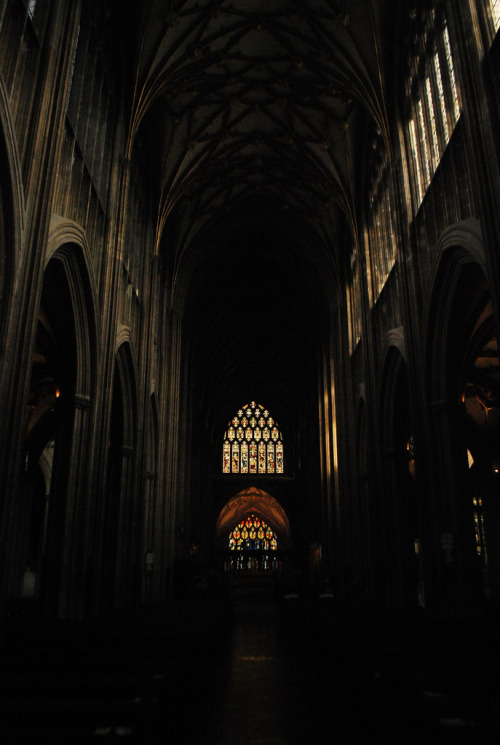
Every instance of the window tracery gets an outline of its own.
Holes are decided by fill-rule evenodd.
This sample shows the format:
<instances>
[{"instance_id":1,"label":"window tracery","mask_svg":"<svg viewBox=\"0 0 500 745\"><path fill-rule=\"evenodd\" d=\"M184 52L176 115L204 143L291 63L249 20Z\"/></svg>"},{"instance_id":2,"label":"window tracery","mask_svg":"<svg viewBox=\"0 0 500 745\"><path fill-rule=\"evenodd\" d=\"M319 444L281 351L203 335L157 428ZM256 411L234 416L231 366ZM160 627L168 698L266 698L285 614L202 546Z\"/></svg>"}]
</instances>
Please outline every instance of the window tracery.
<instances>
[{"instance_id":1,"label":"window tracery","mask_svg":"<svg viewBox=\"0 0 500 745\"><path fill-rule=\"evenodd\" d=\"M381 164L376 173L370 196L370 215L368 225L369 264L369 289L371 306L375 303L381 292L395 263L396 249L396 235L391 198L388 156L381 152L379 158Z\"/></svg>"},{"instance_id":2,"label":"window tracery","mask_svg":"<svg viewBox=\"0 0 500 745\"><path fill-rule=\"evenodd\" d=\"M259 551L277 551L278 542L276 534L268 524L258 516L254 514L250 514L238 523L229 534L228 543L228 548L231 550L244 551L242 550Z\"/></svg>"},{"instance_id":3,"label":"window tracery","mask_svg":"<svg viewBox=\"0 0 500 745\"><path fill-rule=\"evenodd\" d=\"M432 9L425 19L416 19L424 30L414 34L411 64L411 74L407 82L408 95L410 112L407 127L408 149L415 176L414 209L418 210L460 116L458 91L447 25L443 15Z\"/></svg>"},{"instance_id":4,"label":"window tracery","mask_svg":"<svg viewBox=\"0 0 500 745\"><path fill-rule=\"evenodd\" d=\"M362 312L362 273L360 269L360 253L359 248L356 244L353 248L350 260L350 280L347 288L348 296L349 330L350 332L349 345L350 354L352 354L361 338Z\"/></svg>"},{"instance_id":5,"label":"window tracery","mask_svg":"<svg viewBox=\"0 0 500 745\"><path fill-rule=\"evenodd\" d=\"M278 423L263 406L253 401L241 408L229 423L224 435L223 448L223 465L222 469L224 474L284 474L284 452L282 435Z\"/></svg>"},{"instance_id":6,"label":"window tracery","mask_svg":"<svg viewBox=\"0 0 500 745\"><path fill-rule=\"evenodd\" d=\"M500 0L490 0L491 15L495 31L496 33L500 27Z\"/></svg>"}]
</instances>

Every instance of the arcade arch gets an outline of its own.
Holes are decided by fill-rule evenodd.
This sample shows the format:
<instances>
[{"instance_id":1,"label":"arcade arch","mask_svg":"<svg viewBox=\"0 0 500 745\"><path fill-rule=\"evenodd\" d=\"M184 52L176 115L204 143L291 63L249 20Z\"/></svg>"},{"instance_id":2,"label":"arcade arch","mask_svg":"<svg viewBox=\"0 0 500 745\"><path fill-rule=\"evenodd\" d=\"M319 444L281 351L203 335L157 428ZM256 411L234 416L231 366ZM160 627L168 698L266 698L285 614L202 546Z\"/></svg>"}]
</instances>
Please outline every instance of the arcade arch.
<instances>
[{"instance_id":1,"label":"arcade arch","mask_svg":"<svg viewBox=\"0 0 500 745\"><path fill-rule=\"evenodd\" d=\"M429 311L426 364L426 382L430 405L430 443L432 481L429 485L434 505L434 539L440 547L439 595L446 604L465 603L473 606L499 596L500 564L500 509L499 490L500 384L497 325L493 312L490 290L486 276L481 242L477 225L457 225L442 241L442 252L435 276Z\"/></svg>"},{"instance_id":2,"label":"arcade arch","mask_svg":"<svg viewBox=\"0 0 500 745\"><path fill-rule=\"evenodd\" d=\"M29 591L41 596L49 609L65 615L74 613L85 604L83 585L77 588L70 580L70 566L75 560L86 566L93 538L86 532L77 542L76 533L82 526L79 517L85 513L84 497L92 477L90 469L82 475L76 464L89 459L91 417L96 373L95 315L91 286L80 245L64 243L52 252L44 273L38 317L38 324L33 353L25 427L23 490L26 507L25 550L26 572L34 574Z\"/></svg>"}]
</instances>

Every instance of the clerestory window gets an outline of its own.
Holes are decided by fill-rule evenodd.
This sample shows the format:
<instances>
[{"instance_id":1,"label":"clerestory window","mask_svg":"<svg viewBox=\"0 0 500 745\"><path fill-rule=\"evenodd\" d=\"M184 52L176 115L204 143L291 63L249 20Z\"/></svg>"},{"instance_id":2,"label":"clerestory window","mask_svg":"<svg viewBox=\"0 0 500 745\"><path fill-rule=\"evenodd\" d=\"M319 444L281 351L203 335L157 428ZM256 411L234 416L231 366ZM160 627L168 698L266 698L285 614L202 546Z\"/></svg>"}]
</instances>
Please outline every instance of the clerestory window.
<instances>
[{"instance_id":1,"label":"clerestory window","mask_svg":"<svg viewBox=\"0 0 500 745\"><path fill-rule=\"evenodd\" d=\"M284 455L282 435L279 429L278 423L263 406L253 401L240 409L230 422L224 434L223 449L223 460L222 469L224 474L258 474L263 475L284 473Z\"/></svg>"},{"instance_id":2,"label":"clerestory window","mask_svg":"<svg viewBox=\"0 0 500 745\"><path fill-rule=\"evenodd\" d=\"M500 27L500 0L490 0L491 12L492 20L494 25L495 33Z\"/></svg>"},{"instance_id":3,"label":"clerestory window","mask_svg":"<svg viewBox=\"0 0 500 745\"><path fill-rule=\"evenodd\" d=\"M448 29L444 17L433 10L417 20L414 30L414 50L412 54L411 65L412 72L406 82L408 93L410 114L407 127L408 148L415 178L414 201L414 210L418 210L460 116L458 91Z\"/></svg>"}]
</instances>

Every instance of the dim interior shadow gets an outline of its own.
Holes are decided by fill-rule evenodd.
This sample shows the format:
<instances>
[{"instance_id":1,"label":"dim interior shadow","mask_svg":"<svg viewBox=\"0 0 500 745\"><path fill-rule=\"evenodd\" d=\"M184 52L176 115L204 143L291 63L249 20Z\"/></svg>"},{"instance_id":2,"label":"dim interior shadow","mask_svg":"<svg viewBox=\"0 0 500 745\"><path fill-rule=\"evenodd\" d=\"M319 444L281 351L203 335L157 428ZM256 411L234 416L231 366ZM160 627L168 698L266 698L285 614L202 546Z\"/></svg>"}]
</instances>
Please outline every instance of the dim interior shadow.
<instances>
[{"instance_id":1,"label":"dim interior shadow","mask_svg":"<svg viewBox=\"0 0 500 745\"><path fill-rule=\"evenodd\" d=\"M197 714L192 713L189 742L209 745L297 745L326 738L337 745L362 745L372 742L448 745L493 745L497 735L497 716L500 700L500 680L497 673L498 645L489 633L480 641L475 642L470 622L422 618L418 614L382 616L372 612L336 608L333 603L290 601L262 597L237 601L233 606L231 632L214 665L205 672L205 683L200 685Z\"/></svg>"}]
</instances>

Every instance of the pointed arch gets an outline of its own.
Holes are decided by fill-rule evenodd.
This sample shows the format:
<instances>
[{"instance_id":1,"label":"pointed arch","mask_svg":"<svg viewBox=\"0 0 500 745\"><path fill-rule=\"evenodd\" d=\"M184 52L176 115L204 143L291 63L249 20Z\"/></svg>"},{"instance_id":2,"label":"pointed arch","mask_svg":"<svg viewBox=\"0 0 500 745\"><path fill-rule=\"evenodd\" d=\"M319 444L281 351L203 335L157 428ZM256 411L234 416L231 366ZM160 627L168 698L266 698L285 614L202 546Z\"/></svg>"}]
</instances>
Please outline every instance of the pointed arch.
<instances>
[{"instance_id":1,"label":"pointed arch","mask_svg":"<svg viewBox=\"0 0 500 745\"><path fill-rule=\"evenodd\" d=\"M130 341L130 334L128 329L123 328L117 339L119 344L115 354L115 368L121 391L123 410L123 447L134 449L136 444L137 410L137 396L136 369Z\"/></svg>"},{"instance_id":2,"label":"pointed arch","mask_svg":"<svg viewBox=\"0 0 500 745\"><path fill-rule=\"evenodd\" d=\"M478 557L482 560L482 545L476 529L479 515L473 500L481 498L485 509L484 518L488 526L488 500L498 489L495 469L500 461L498 428L483 427L483 409L490 411L492 421L500 412L500 378L496 373L499 363L497 331L479 222L471 219L452 226L441 237L429 293L425 316L424 361L425 384L429 405L429 469L433 473L428 485L428 496L433 502L434 523L430 529L437 544L443 534L451 537L453 548L452 555L456 570L452 584L442 561L435 579L437 597L452 593L457 603L476 605L485 591L483 584L486 566L481 574ZM488 573L496 586L500 572L500 529L495 517L489 524L490 544ZM481 488L479 497L475 494L474 471L481 472ZM476 448L477 461L471 469L471 451Z\"/></svg>"},{"instance_id":3,"label":"pointed arch","mask_svg":"<svg viewBox=\"0 0 500 745\"><path fill-rule=\"evenodd\" d=\"M86 600L82 586L75 582L76 566L85 566L92 552L94 539L88 517L88 502L93 478L92 467L83 468L83 464L92 464L92 429L98 360L95 294L85 255L85 242L81 235L61 228L61 222L49 234L50 249L44 272L32 368L27 426L25 439L28 469L36 474L43 464L45 481L50 487L47 510L46 534L42 542L46 548L41 575L41 591L48 610L64 617L80 612ZM35 504L30 496L31 480L26 478L27 499ZM50 461L43 455L50 443L53 454Z\"/></svg>"},{"instance_id":4,"label":"pointed arch","mask_svg":"<svg viewBox=\"0 0 500 745\"><path fill-rule=\"evenodd\" d=\"M53 214L50 225L46 253L46 270L56 266L58 277L63 277L68 289L74 316L74 326L77 362L76 367L75 395L90 399L93 395L93 389L95 382L95 371L98 361L98 352L96 319L98 315L98 304L97 293L91 267L90 253L84 229L76 223Z\"/></svg>"},{"instance_id":5,"label":"pointed arch","mask_svg":"<svg viewBox=\"0 0 500 745\"><path fill-rule=\"evenodd\" d=\"M226 503L219 514L216 525L216 543L222 550L226 549L229 534L239 521L251 513L255 514L267 522L278 536L278 544L281 549L288 549L291 545L290 523L284 509L278 501L268 493L254 486L253 486L239 492Z\"/></svg>"},{"instance_id":6,"label":"pointed arch","mask_svg":"<svg viewBox=\"0 0 500 745\"><path fill-rule=\"evenodd\" d=\"M457 394L461 372L459 368L460 347L467 335L471 333L482 307L488 303L489 293L485 256L483 247L480 224L476 219L468 219L449 227L441 236L431 279L424 317L425 338L424 342L426 379L429 398L433 404L445 403Z\"/></svg>"},{"instance_id":7,"label":"pointed arch","mask_svg":"<svg viewBox=\"0 0 500 745\"><path fill-rule=\"evenodd\" d=\"M382 481L380 508L379 532L383 534L383 539L379 544L383 562L382 568L385 581L382 589L388 602L414 608L418 603L422 604L423 592L419 584L418 557L415 553L415 541L420 534L418 525L417 499L414 478L415 460L413 426L403 330L399 328L389 333L381 384L379 406L379 421L382 449L381 477Z\"/></svg>"},{"instance_id":8,"label":"pointed arch","mask_svg":"<svg viewBox=\"0 0 500 745\"><path fill-rule=\"evenodd\" d=\"M408 409L409 405L405 342L403 328L399 327L390 331L388 335L380 389L380 410L379 415L382 428L382 444L384 452L393 452L396 435L395 429L402 424L402 418L408 419Z\"/></svg>"},{"instance_id":9,"label":"pointed arch","mask_svg":"<svg viewBox=\"0 0 500 745\"><path fill-rule=\"evenodd\" d=\"M139 511L139 501L135 499L137 488L137 387L135 366L130 341L124 341L122 334L119 338L121 342L116 350L113 374L113 385L107 451L107 466L106 497L102 506L103 536L101 564L101 583L102 601L107 610L130 603L141 593L138 552L142 547L142 537L137 527L141 518Z\"/></svg>"}]
</instances>

